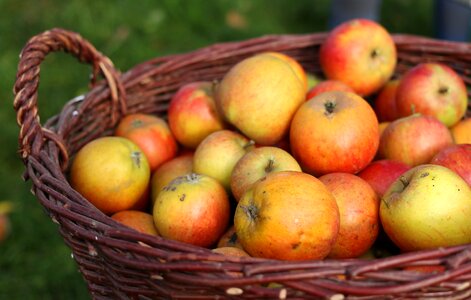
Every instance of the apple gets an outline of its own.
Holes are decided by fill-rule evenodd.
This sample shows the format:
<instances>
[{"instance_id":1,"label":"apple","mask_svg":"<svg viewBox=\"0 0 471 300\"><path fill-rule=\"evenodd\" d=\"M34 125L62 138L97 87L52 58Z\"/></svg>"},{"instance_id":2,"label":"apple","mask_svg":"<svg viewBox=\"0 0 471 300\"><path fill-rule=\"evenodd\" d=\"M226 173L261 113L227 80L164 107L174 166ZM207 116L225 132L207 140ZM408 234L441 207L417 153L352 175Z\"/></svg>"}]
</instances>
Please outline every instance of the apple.
<instances>
[{"instance_id":1,"label":"apple","mask_svg":"<svg viewBox=\"0 0 471 300\"><path fill-rule=\"evenodd\" d=\"M391 36L387 30L379 24L371 20L363 19L354 19L343 23L332 29L321 46L319 54L319 61L325 76L329 79L342 81L353 89L359 96L368 96L380 89L390 78L393 74L396 65L397 55L395 44Z\"/></svg>"},{"instance_id":2,"label":"apple","mask_svg":"<svg viewBox=\"0 0 471 300\"><path fill-rule=\"evenodd\" d=\"M379 129L380 137L386 128L390 123L391 122L380 122L379 125Z\"/></svg>"},{"instance_id":3,"label":"apple","mask_svg":"<svg viewBox=\"0 0 471 300\"><path fill-rule=\"evenodd\" d=\"M134 142L140 148L147 158L151 172L153 171L164 162L176 156L178 148L177 143L165 120L155 116L147 114L130 114L121 119L115 131L115 136L124 137Z\"/></svg>"},{"instance_id":4,"label":"apple","mask_svg":"<svg viewBox=\"0 0 471 300\"><path fill-rule=\"evenodd\" d=\"M471 188L459 175L447 168L438 165L424 164L411 169L399 177L391 186L382 198L380 205L380 216L383 228L386 233L397 246L403 251L412 251L458 245L471 243Z\"/></svg>"},{"instance_id":5,"label":"apple","mask_svg":"<svg viewBox=\"0 0 471 300\"><path fill-rule=\"evenodd\" d=\"M230 184L232 193L237 201L238 201L247 190L251 188L254 183L268 174L273 172L286 171L301 171L301 168L298 163L288 152L276 147L265 146L265 147L256 148L248 152L237 162L232 171Z\"/></svg>"},{"instance_id":6,"label":"apple","mask_svg":"<svg viewBox=\"0 0 471 300\"><path fill-rule=\"evenodd\" d=\"M319 75L308 72L306 72L307 86L307 90L308 90L314 87L319 83L323 81L324 79L319 76Z\"/></svg>"},{"instance_id":7,"label":"apple","mask_svg":"<svg viewBox=\"0 0 471 300\"><path fill-rule=\"evenodd\" d=\"M405 73L397 89L396 102L398 115L404 117L410 115L415 112L434 117L449 127L453 126L463 117L466 112L468 100L466 85L460 76L451 68L444 64L438 63L422 63L417 65Z\"/></svg>"},{"instance_id":8,"label":"apple","mask_svg":"<svg viewBox=\"0 0 471 300\"><path fill-rule=\"evenodd\" d=\"M78 151L72 163L70 171L70 185L96 207L103 212L107 214L112 214L122 210L127 210L135 205L147 191L150 179L150 168L146 157L143 151L134 143L130 140L123 137L108 136L98 138L89 142Z\"/></svg>"},{"instance_id":9,"label":"apple","mask_svg":"<svg viewBox=\"0 0 471 300\"><path fill-rule=\"evenodd\" d=\"M307 73L305 72L304 68L300 65L298 61L287 55L279 52L267 52L264 54L267 54L273 56L282 60L290 66L292 70L303 85L304 86L304 90L307 91L309 82L308 81Z\"/></svg>"},{"instance_id":10,"label":"apple","mask_svg":"<svg viewBox=\"0 0 471 300\"><path fill-rule=\"evenodd\" d=\"M222 130L213 133L206 137L198 146L195 151L193 159L193 171L200 174L208 175L217 180L225 187L227 191L230 191L231 174L236 164L244 154L254 148L253 143L244 136L234 131L226 130Z\"/></svg>"},{"instance_id":11,"label":"apple","mask_svg":"<svg viewBox=\"0 0 471 300\"><path fill-rule=\"evenodd\" d=\"M240 248L232 247L219 247L211 250L212 252L221 254L227 256L244 257L248 257L250 256L247 252ZM234 274L236 274L235 271Z\"/></svg>"},{"instance_id":12,"label":"apple","mask_svg":"<svg viewBox=\"0 0 471 300\"><path fill-rule=\"evenodd\" d=\"M461 120L456 124L450 128L453 138L456 144L471 144L471 118L466 118Z\"/></svg>"},{"instance_id":13,"label":"apple","mask_svg":"<svg viewBox=\"0 0 471 300\"><path fill-rule=\"evenodd\" d=\"M210 82L202 81L188 83L182 86L174 95L171 99L168 110L168 114L169 126L177 141L187 148L194 149L210 133L224 129L226 126L222 117L217 111L214 96L214 84Z\"/></svg>"},{"instance_id":14,"label":"apple","mask_svg":"<svg viewBox=\"0 0 471 300\"><path fill-rule=\"evenodd\" d=\"M228 230L221 236L217 244L217 247L234 247L243 249L242 246L238 240L236 231L234 226L230 226Z\"/></svg>"},{"instance_id":15,"label":"apple","mask_svg":"<svg viewBox=\"0 0 471 300\"><path fill-rule=\"evenodd\" d=\"M381 136L379 148L379 155L383 158L399 161L411 166L416 166L420 164L424 164L430 162L434 155L447 146L453 144L453 140L450 132L446 126L435 118L431 116L427 116L419 114L415 114L410 116L398 119L390 123Z\"/></svg>"},{"instance_id":16,"label":"apple","mask_svg":"<svg viewBox=\"0 0 471 300\"><path fill-rule=\"evenodd\" d=\"M430 163L440 165L446 167L450 169L459 175L471 186L471 144L459 144L455 145L451 145L443 149L436 154L432 159Z\"/></svg>"},{"instance_id":17,"label":"apple","mask_svg":"<svg viewBox=\"0 0 471 300\"><path fill-rule=\"evenodd\" d=\"M328 256L335 259L344 258L353 258L358 257L368 251L375 241L378 235L379 229L379 198L371 186L366 181L355 175L347 173L329 173L318 178L325 185L335 198L339 209L340 217L340 226L337 239Z\"/></svg>"},{"instance_id":18,"label":"apple","mask_svg":"<svg viewBox=\"0 0 471 300\"><path fill-rule=\"evenodd\" d=\"M269 52L255 55L242 60L235 65L225 74L216 91L216 103L218 108L224 116L226 120L237 128L246 136L261 145L274 145L287 134L292 117L299 106L304 102L306 93L306 81L299 74L303 67L292 68L294 60L280 53L273 53Z\"/></svg>"},{"instance_id":19,"label":"apple","mask_svg":"<svg viewBox=\"0 0 471 300\"><path fill-rule=\"evenodd\" d=\"M246 252L251 256L287 260L298 260L321 259L327 256L336 240L339 228L339 210L334 197L324 184L313 176L302 172L290 171L280 171L282 172L271 173L257 182L253 187L244 194L238 203L234 217L234 224L238 239Z\"/></svg>"},{"instance_id":20,"label":"apple","mask_svg":"<svg viewBox=\"0 0 471 300\"><path fill-rule=\"evenodd\" d=\"M379 142L379 131L377 118L371 106L361 97L353 93L338 91L334 91L321 94L304 103L297 111L292 121L290 131L290 141L292 153L304 171L315 176L336 172L356 173L372 161L376 154Z\"/></svg>"},{"instance_id":21,"label":"apple","mask_svg":"<svg viewBox=\"0 0 471 300\"><path fill-rule=\"evenodd\" d=\"M152 215L146 212L134 210L123 210L112 215L111 218L116 221L139 232L151 235L157 236L159 235L156 229L154 224L154 220Z\"/></svg>"},{"instance_id":22,"label":"apple","mask_svg":"<svg viewBox=\"0 0 471 300\"><path fill-rule=\"evenodd\" d=\"M396 105L396 96L397 88L399 84L400 80L398 79L392 79L385 84L382 88L377 96L374 101L374 109L380 122L389 122L393 121L398 118L398 115Z\"/></svg>"},{"instance_id":23,"label":"apple","mask_svg":"<svg viewBox=\"0 0 471 300\"><path fill-rule=\"evenodd\" d=\"M159 192L170 182L177 177L191 173L193 169L193 152L182 154L166 162L160 166L154 171L152 175L150 184L151 188L151 198L153 203Z\"/></svg>"},{"instance_id":24,"label":"apple","mask_svg":"<svg viewBox=\"0 0 471 300\"><path fill-rule=\"evenodd\" d=\"M0 243L4 241L10 233L10 221L8 215L11 212L12 208L12 204L8 201L3 201L1 202L0 203Z\"/></svg>"},{"instance_id":25,"label":"apple","mask_svg":"<svg viewBox=\"0 0 471 300\"><path fill-rule=\"evenodd\" d=\"M8 216L5 214L0 214L0 243L4 241L8 235L10 231L10 222Z\"/></svg>"},{"instance_id":26,"label":"apple","mask_svg":"<svg viewBox=\"0 0 471 300\"><path fill-rule=\"evenodd\" d=\"M308 90L306 97L306 101L314 97L319 94L330 91L341 91L350 92L354 93L354 90L344 83L340 81L336 80L325 80L320 82L315 86Z\"/></svg>"},{"instance_id":27,"label":"apple","mask_svg":"<svg viewBox=\"0 0 471 300\"><path fill-rule=\"evenodd\" d=\"M158 232L163 237L202 247L209 247L215 244L221 235L226 231L230 217L230 206L227 193L222 185L217 180L205 175L193 173L178 177L169 183L158 195L154 203L153 212L154 222Z\"/></svg>"},{"instance_id":28,"label":"apple","mask_svg":"<svg viewBox=\"0 0 471 300\"><path fill-rule=\"evenodd\" d=\"M381 160L377 160L372 162L368 165L361 171L357 175L364 180L370 184L370 185L379 197L382 197L391 184L401 175L407 171L412 167L402 162L388 159L383 159Z\"/></svg>"}]
</instances>

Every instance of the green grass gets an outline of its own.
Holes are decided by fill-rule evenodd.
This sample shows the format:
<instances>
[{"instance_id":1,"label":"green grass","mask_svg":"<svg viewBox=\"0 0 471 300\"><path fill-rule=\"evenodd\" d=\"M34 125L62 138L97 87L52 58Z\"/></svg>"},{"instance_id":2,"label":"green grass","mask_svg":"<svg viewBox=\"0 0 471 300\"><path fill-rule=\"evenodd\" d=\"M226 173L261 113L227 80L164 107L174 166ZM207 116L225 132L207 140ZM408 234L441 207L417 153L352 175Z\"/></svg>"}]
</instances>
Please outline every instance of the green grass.
<instances>
[{"instance_id":1,"label":"green grass","mask_svg":"<svg viewBox=\"0 0 471 300\"><path fill-rule=\"evenodd\" d=\"M306 33L326 30L329 0L316 1L300 0L296 1L266 0L177 1L169 0L156 1L28 0L0 0L0 122L1 126L0 143L0 199L9 199L15 204L15 211L11 214L12 234L0 247L0 293L3 299L88 299L88 294L85 285L67 248L58 234L56 225L52 223L36 200L29 192L31 183L21 181L23 166L17 153L18 129L12 105L12 92L20 50L31 36L54 27L61 27L78 32L112 60L117 68L124 71L141 62L162 55L185 52L217 42L241 40L266 34L291 33ZM66 54L55 54L47 57L41 68L41 85L39 91L39 110L43 121L59 111L67 100L86 91L89 67L81 64ZM392 32L404 32L432 36L431 0L413 1L414 8L409 7L412 1L390 1L384 1L382 12L382 24ZM233 15L243 17L234 25L229 25L225 18L230 11Z\"/></svg>"}]
</instances>

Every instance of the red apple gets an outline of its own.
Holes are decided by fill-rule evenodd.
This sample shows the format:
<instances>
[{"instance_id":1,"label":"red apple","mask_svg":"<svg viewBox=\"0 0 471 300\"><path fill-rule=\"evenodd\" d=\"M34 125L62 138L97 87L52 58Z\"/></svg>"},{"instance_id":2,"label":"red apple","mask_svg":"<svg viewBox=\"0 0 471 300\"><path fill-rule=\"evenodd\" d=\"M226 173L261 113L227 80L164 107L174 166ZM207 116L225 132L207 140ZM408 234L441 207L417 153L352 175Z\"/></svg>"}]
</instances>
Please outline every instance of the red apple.
<instances>
[{"instance_id":1,"label":"red apple","mask_svg":"<svg viewBox=\"0 0 471 300\"><path fill-rule=\"evenodd\" d=\"M157 196L153 209L154 222L158 232L163 237L203 247L209 247L216 244L221 235L226 231L230 218L230 206L227 194L222 185L216 180L208 176L192 173L173 179Z\"/></svg>"},{"instance_id":2,"label":"red apple","mask_svg":"<svg viewBox=\"0 0 471 300\"><path fill-rule=\"evenodd\" d=\"M392 122L386 128L381 136L379 148L379 155L383 158L399 161L411 166L416 166L422 164L429 163L433 156L442 149L454 143L450 132L446 126L435 118L431 116L426 116L419 114L415 114L410 116L398 119Z\"/></svg>"},{"instance_id":3,"label":"red apple","mask_svg":"<svg viewBox=\"0 0 471 300\"><path fill-rule=\"evenodd\" d=\"M379 89L389 80L393 73L396 65L397 57L396 48L393 39L386 29L379 24L373 21L364 19L355 19L343 23L339 25L331 31L321 47L319 55L320 64L324 73L328 79L340 80L352 88L358 94L362 96L370 95Z\"/></svg>"},{"instance_id":4,"label":"red apple","mask_svg":"<svg viewBox=\"0 0 471 300\"><path fill-rule=\"evenodd\" d=\"M459 75L452 69L444 64L434 63L421 63L408 71L402 78L397 90L396 101L398 114L403 117L410 115L415 112L434 117L449 127L453 126L463 117L466 112L468 102L466 85Z\"/></svg>"},{"instance_id":5,"label":"red apple","mask_svg":"<svg viewBox=\"0 0 471 300\"><path fill-rule=\"evenodd\" d=\"M225 128L225 124L222 118L216 109L213 90L213 83L201 81L202 82L193 82L182 86L172 98L169 105L168 114L169 126L175 137L182 145L188 148L194 149L205 137L211 133Z\"/></svg>"},{"instance_id":6,"label":"red apple","mask_svg":"<svg viewBox=\"0 0 471 300\"><path fill-rule=\"evenodd\" d=\"M397 114L396 101L396 96L397 88L399 84L399 79L395 79L387 82L383 88L380 91L374 102L374 108L380 122L389 122L394 120L398 118Z\"/></svg>"},{"instance_id":7,"label":"red apple","mask_svg":"<svg viewBox=\"0 0 471 300\"><path fill-rule=\"evenodd\" d=\"M163 164L152 173L151 182L150 180L151 198L153 204L159 192L170 182L177 177L185 175L191 173L193 169L193 153L184 153L168 161Z\"/></svg>"},{"instance_id":8,"label":"red apple","mask_svg":"<svg viewBox=\"0 0 471 300\"><path fill-rule=\"evenodd\" d=\"M163 163L175 157L178 149L177 143L167 123L164 119L153 115L136 113L125 116L119 123L114 135L126 138L134 142L140 148L147 158L151 172L153 171Z\"/></svg>"},{"instance_id":9,"label":"red apple","mask_svg":"<svg viewBox=\"0 0 471 300\"><path fill-rule=\"evenodd\" d=\"M299 163L304 171L317 176L333 172L357 173L372 161L377 151L379 142L379 131L377 118L371 106L361 97L353 93L338 91L334 91L321 94L304 103L297 111L291 123L290 138L292 153Z\"/></svg>"},{"instance_id":10,"label":"red apple","mask_svg":"<svg viewBox=\"0 0 471 300\"><path fill-rule=\"evenodd\" d=\"M361 171L357 175L364 180L369 183L378 196L382 197L391 184L401 175L405 172L411 168L408 165L399 161L384 159L372 162Z\"/></svg>"},{"instance_id":11,"label":"red apple","mask_svg":"<svg viewBox=\"0 0 471 300\"><path fill-rule=\"evenodd\" d=\"M459 144L457 145L452 145L444 148L433 157L430 163L433 164L441 165L450 169L459 175L471 186L471 144Z\"/></svg>"},{"instance_id":12,"label":"red apple","mask_svg":"<svg viewBox=\"0 0 471 300\"><path fill-rule=\"evenodd\" d=\"M340 227L337 239L328 256L331 258L352 258L357 257L363 254L372 246L378 235L379 229L379 199L375 192L369 184L358 176L347 173L330 173L320 177L319 180L324 183L331 192L336 200L339 209L340 217Z\"/></svg>"},{"instance_id":13,"label":"red apple","mask_svg":"<svg viewBox=\"0 0 471 300\"><path fill-rule=\"evenodd\" d=\"M330 91L341 91L350 92L354 93L354 90L343 82L336 80L324 80L326 81L322 81L308 91L306 96L306 100L308 100L314 97L319 94Z\"/></svg>"}]
</instances>

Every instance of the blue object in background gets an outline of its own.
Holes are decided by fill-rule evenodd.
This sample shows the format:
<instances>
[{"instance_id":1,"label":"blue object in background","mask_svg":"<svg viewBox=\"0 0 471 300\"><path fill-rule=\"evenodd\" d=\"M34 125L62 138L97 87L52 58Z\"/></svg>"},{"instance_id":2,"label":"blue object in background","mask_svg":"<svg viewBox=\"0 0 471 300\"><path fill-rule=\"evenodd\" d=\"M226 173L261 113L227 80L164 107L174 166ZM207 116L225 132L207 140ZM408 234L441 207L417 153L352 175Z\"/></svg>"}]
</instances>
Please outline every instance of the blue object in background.
<instances>
[{"instance_id":1,"label":"blue object in background","mask_svg":"<svg viewBox=\"0 0 471 300\"><path fill-rule=\"evenodd\" d=\"M380 17L381 0L332 0L331 3L328 28L331 29L340 24L351 19L360 18L369 19L378 22Z\"/></svg>"},{"instance_id":2,"label":"blue object in background","mask_svg":"<svg viewBox=\"0 0 471 300\"><path fill-rule=\"evenodd\" d=\"M434 5L434 16L435 36L440 39L465 42L471 40L471 0L435 0ZM328 28L331 29L340 24L348 20L358 18L364 18L380 22L381 8L381 0L331 0Z\"/></svg>"},{"instance_id":3,"label":"blue object in background","mask_svg":"<svg viewBox=\"0 0 471 300\"><path fill-rule=\"evenodd\" d=\"M467 0L435 0L434 14L435 20L435 32L437 38L456 41L469 41L470 39L471 1Z\"/></svg>"}]
</instances>

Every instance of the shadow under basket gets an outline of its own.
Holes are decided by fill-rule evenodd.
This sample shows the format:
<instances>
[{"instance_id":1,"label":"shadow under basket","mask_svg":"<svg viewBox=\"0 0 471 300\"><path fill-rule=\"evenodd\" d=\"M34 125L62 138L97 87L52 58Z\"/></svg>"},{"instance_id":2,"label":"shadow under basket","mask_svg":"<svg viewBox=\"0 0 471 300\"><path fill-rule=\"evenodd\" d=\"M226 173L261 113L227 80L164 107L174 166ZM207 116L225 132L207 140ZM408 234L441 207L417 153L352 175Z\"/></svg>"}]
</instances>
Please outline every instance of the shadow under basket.
<instances>
[{"instance_id":1,"label":"shadow under basket","mask_svg":"<svg viewBox=\"0 0 471 300\"><path fill-rule=\"evenodd\" d=\"M321 74L318 58L319 48L327 33L296 35L270 35L243 41L215 44L189 53L156 58L137 65L123 74L116 71L111 62L78 34L61 29L53 29L32 37L22 51L14 90L15 94L14 104L20 129L19 140L20 155L26 167L25 178L32 182L32 191L53 221L58 224L63 240L72 250L73 256L93 298L100 299L382 299L471 299L471 245L467 245L401 254L376 259L322 260L292 262L255 258L226 257L202 248L139 233L116 222L99 211L68 184L67 171L74 153L92 139L112 133L120 118L129 113L149 113L165 117L169 101L180 86L193 81L220 80L230 67L242 59L262 51L280 51L298 60L309 73ZM37 98L40 64L49 52L66 51L81 61L92 65L92 79L89 93L65 103L62 111L42 125L39 121ZM467 85L471 85L471 44L450 42L409 35L393 35L398 51L398 62L395 73L399 75L418 63L429 61L446 63L460 74ZM417 272L410 266L431 266L440 272Z\"/></svg>"}]
</instances>

